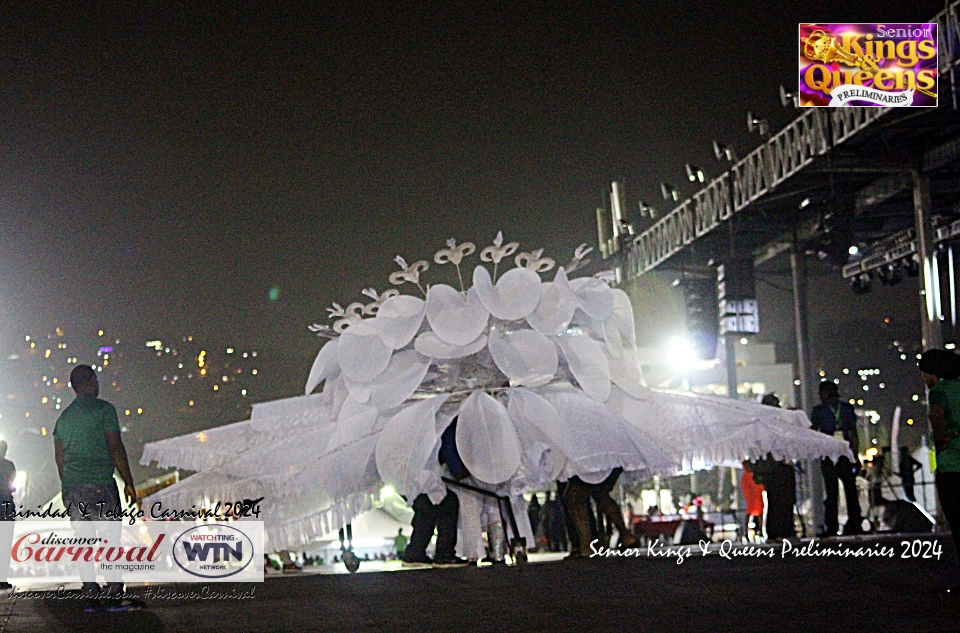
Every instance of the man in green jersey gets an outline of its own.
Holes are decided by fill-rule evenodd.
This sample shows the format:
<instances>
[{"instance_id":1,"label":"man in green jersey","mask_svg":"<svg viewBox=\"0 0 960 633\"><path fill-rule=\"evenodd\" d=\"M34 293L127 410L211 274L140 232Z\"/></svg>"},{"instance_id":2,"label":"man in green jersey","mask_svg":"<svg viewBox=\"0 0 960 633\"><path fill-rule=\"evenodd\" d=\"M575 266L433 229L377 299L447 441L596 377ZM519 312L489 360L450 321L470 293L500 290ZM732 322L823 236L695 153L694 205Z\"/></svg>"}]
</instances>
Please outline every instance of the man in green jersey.
<instances>
[{"instance_id":1,"label":"man in green jersey","mask_svg":"<svg viewBox=\"0 0 960 633\"><path fill-rule=\"evenodd\" d=\"M954 544L960 553L960 379L960 356L945 350L932 349L923 353L918 363L924 382L928 389L929 416L936 453L936 486L942 512L951 529Z\"/></svg>"},{"instance_id":2,"label":"man in green jersey","mask_svg":"<svg viewBox=\"0 0 960 633\"><path fill-rule=\"evenodd\" d=\"M118 487L114 479L114 468L124 482L124 494L129 504L136 503L137 497L125 449L121 439L118 417L114 406L99 398L99 385L96 372L89 365L77 365L70 374L70 384L77 396L61 414L54 429L55 458L62 486L62 500L77 534L92 532L92 526L84 526L83 522L98 521L119 521L121 505ZM105 574L107 582L106 593L108 600L103 604L88 605L92 609L126 610L131 606L115 598L123 593L123 584L118 574ZM100 591L92 561L78 564L84 592L95 598ZM111 525L110 534L98 535L112 542L119 543L121 523L115 522L116 528Z\"/></svg>"}]
</instances>

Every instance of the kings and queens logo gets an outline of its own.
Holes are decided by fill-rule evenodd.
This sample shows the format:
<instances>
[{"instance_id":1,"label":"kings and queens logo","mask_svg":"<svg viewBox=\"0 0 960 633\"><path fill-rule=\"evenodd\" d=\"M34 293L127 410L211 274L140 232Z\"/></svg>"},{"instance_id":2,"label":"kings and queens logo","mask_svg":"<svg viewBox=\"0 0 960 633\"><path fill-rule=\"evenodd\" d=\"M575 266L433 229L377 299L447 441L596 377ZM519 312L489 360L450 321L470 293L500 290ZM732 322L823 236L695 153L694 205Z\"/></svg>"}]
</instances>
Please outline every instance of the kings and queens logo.
<instances>
[{"instance_id":1,"label":"kings and queens logo","mask_svg":"<svg viewBox=\"0 0 960 633\"><path fill-rule=\"evenodd\" d=\"M842 107L846 106L903 107L936 107L938 83L937 24L799 24L799 89L797 98L801 107Z\"/></svg>"}]
</instances>

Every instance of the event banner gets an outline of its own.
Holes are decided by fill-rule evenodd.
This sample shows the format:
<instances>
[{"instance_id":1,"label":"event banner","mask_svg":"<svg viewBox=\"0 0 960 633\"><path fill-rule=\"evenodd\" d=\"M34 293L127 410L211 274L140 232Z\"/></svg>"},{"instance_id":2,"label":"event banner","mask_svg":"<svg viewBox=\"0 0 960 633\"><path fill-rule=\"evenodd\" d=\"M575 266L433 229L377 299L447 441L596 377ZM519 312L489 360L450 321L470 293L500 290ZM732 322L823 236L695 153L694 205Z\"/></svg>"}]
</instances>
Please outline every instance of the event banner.
<instances>
[{"instance_id":1,"label":"event banner","mask_svg":"<svg viewBox=\"0 0 960 633\"><path fill-rule=\"evenodd\" d=\"M263 582L264 540L263 521L245 521L225 522L148 521L133 524L117 521L84 521L78 522L30 521L6 522L16 530L4 536L3 548L9 547L8 581L14 584L79 582L84 581L137 583L142 582Z\"/></svg>"},{"instance_id":2,"label":"event banner","mask_svg":"<svg viewBox=\"0 0 960 633\"><path fill-rule=\"evenodd\" d=\"M862 106L885 107L936 107L938 84L937 24L889 24L854 23L850 24L799 24L799 79L798 102L801 107L841 107Z\"/></svg>"}]
</instances>

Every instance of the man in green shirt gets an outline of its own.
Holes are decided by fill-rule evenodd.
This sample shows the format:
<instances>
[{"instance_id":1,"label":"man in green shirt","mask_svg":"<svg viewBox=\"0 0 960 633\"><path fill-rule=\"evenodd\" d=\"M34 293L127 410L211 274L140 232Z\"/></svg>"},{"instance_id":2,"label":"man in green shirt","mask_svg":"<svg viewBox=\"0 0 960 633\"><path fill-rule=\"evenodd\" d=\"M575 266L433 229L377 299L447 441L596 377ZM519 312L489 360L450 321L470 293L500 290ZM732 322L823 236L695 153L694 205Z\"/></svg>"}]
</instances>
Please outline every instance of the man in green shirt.
<instances>
[{"instance_id":1,"label":"man in green shirt","mask_svg":"<svg viewBox=\"0 0 960 633\"><path fill-rule=\"evenodd\" d=\"M960 379L960 356L945 350L933 349L923 353L918 364L924 382L929 390L928 395L929 416L936 453L936 486L943 515L950 526L954 543L960 553Z\"/></svg>"},{"instance_id":2,"label":"man in green shirt","mask_svg":"<svg viewBox=\"0 0 960 633\"><path fill-rule=\"evenodd\" d=\"M407 545L408 539L403 533L402 527L398 531L398 535L394 537L394 546L396 555L398 560L403 558Z\"/></svg>"},{"instance_id":3,"label":"man in green shirt","mask_svg":"<svg viewBox=\"0 0 960 633\"><path fill-rule=\"evenodd\" d=\"M121 439L118 417L114 406L99 398L99 385L96 372L88 365L77 365L70 374L70 384L77 396L61 414L54 429L55 458L62 486L62 500L78 536L92 532L92 526L84 526L83 522L98 521L119 521L121 505L118 488L114 478L115 468L124 482L124 495L131 505L138 501L125 449ZM104 606L109 610L128 610L130 605L114 598L123 592L123 585L119 576L109 575L107 579L106 595L108 599L105 605L90 604L87 610L94 610ZM84 592L93 598L100 593L100 587L96 582L96 573L91 562L78 564ZM114 534L98 536L119 542L121 524L117 522L109 531Z\"/></svg>"}]
</instances>

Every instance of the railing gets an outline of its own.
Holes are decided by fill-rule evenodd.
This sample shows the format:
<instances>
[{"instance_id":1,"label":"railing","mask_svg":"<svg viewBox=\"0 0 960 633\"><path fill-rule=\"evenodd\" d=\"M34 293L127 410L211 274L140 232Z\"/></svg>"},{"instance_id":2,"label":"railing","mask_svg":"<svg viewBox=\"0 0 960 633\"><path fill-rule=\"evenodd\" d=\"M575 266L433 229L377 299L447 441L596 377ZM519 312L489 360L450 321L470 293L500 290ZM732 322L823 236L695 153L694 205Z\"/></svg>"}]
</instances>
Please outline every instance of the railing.
<instances>
[{"instance_id":1,"label":"railing","mask_svg":"<svg viewBox=\"0 0 960 633\"><path fill-rule=\"evenodd\" d=\"M815 159L851 138L888 112L890 108L855 108L810 108L778 133L666 215L634 239L632 248L627 254L627 276L632 277L644 274L679 252L696 239L709 233L735 213L741 211L803 169ZM960 4L958 0L930 21L938 23L938 50L940 75L953 74L960 48L960 24L958 20Z\"/></svg>"}]
</instances>

